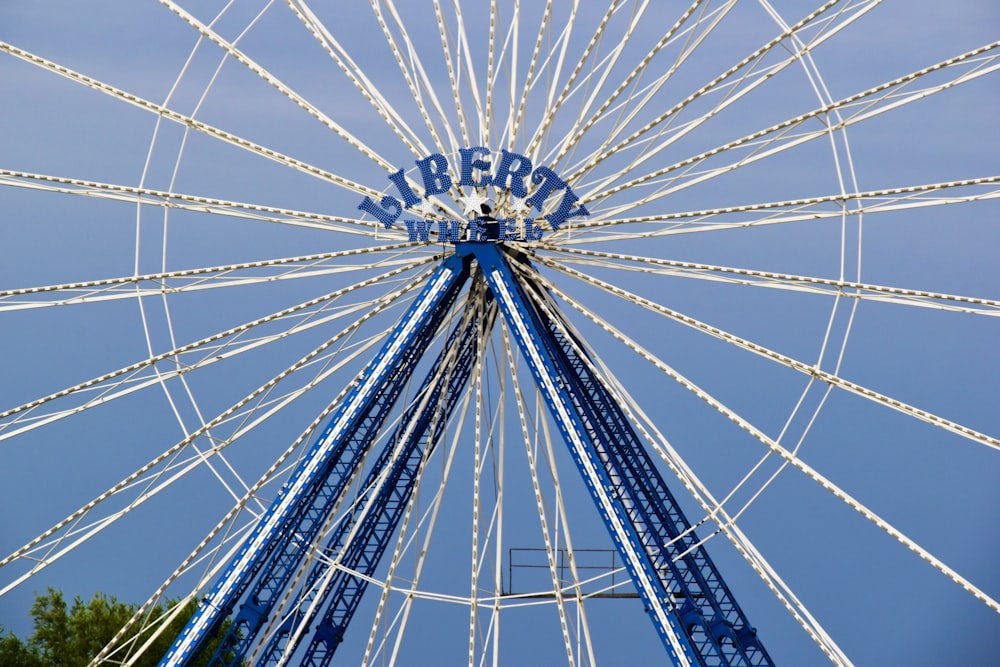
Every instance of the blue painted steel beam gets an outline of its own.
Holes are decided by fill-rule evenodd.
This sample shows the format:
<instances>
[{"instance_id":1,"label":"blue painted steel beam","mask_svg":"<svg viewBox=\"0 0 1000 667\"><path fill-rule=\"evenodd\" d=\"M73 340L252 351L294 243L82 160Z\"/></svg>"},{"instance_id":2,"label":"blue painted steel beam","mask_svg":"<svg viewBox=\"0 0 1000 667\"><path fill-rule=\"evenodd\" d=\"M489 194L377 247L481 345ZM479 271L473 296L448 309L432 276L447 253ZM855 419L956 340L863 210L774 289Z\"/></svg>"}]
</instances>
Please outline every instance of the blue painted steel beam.
<instances>
[{"instance_id":1,"label":"blue painted steel beam","mask_svg":"<svg viewBox=\"0 0 1000 667\"><path fill-rule=\"evenodd\" d=\"M667 588L673 591L673 603L696 652L706 665L745 665L753 667L774 664L703 546L696 546L699 540L636 433L608 389L581 355L582 346L576 341L546 292L526 284L528 295L545 314L537 319L547 329L549 345L560 352L556 356L575 403L584 414L598 442L606 443L606 460L621 484L632 523L647 533L644 537L649 552L660 571L671 573Z\"/></svg>"},{"instance_id":2,"label":"blue painted steel beam","mask_svg":"<svg viewBox=\"0 0 1000 667\"><path fill-rule=\"evenodd\" d=\"M489 243L458 244L457 252L471 254L476 257L516 341L584 480L587 487L639 593L672 661L680 667L697 664L697 657L690 644L671 605L668 593L643 547L640 535L630 523L622 501L613 492L615 484L601 462L599 453L577 410L561 376L552 350L542 342L546 335L500 247Z\"/></svg>"},{"instance_id":3,"label":"blue painted steel beam","mask_svg":"<svg viewBox=\"0 0 1000 667\"><path fill-rule=\"evenodd\" d=\"M365 413L351 429L347 430L328 466L318 477L319 483L303 497L296 510L289 516L288 526L295 528L283 531L277 537L270 554L254 572L253 583L234 620L209 663L213 667L224 667L241 664L261 628L270 616L275 603L288 586L293 575L317 539L318 532L335 507L355 469L362 461L419 360L424 349L450 307L457 291L458 285L440 303L413 342L412 351L404 356L395 370L387 374L381 388L374 393Z\"/></svg>"},{"instance_id":4,"label":"blue painted steel beam","mask_svg":"<svg viewBox=\"0 0 1000 667\"><path fill-rule=\"evenodd\" d=\"M309 546L373 440L405 380L416 365L430 336L443 318L475 258L519 346L674 665L764 666L773 664L703 547L694 547L698 540L637 435L606 386L590 367L547 293L512 270L511 262L528 264L524 255L511 255L496 243L462 242L419 296L386 345L361 376L312 451L337 441L339 449L314 470L321 479L289 503L276 535L260 544L261 555L249 567L244 581L232 582L230 573L253 544L256 530L198 613L216 611L201 633L230 614L238 599L247 598L232 628L234 635L215 657L238 663L267 616ZM418 395L429 398L407 409L399 431L389 441L364 488L370 488L395 451L393 469L378 489L368 512L350 512L334 532L326 549L348 569L372 575L407 504L420 462L430 453L442 431L433 426L444 422L464 389L477 351L473 332L482 325L479 312L463 328L451 385L432 384L444 356L439 357ZM324 608L322 618L303 619L315 628L302 660L309 665L328 665L365 590L364 580L337 570L321 600L309 599L312 610ZM292 623L279 626L276 641L265 649L263 663L272 665L285 647ZM318 562L309 573L305 592L326 573L326 565ZM216 593L228 585L232 590L223 602ZM455 347L456 327L442 355ZM186 633L198 628L197 613ZM255 576L257 582L250 595L244 595ZM289 496L284 489L275 504ZM309 469L312 454L300 470ZM300 478L297 470L288 487Z\"/></svg>"},{"instance_id":5,"label":"blue painted steel beam","mask_svg":"<svg viewBox=\"0 0 1000 667\"><path fill-rule=\"evenodd\" d=\"M556 308L539 309L550 300L544 291L516 276L502 247L491 244L460 244L478 260L565 440L673 662L677 665L769 665L773 664L702 546L680 556L698 541L692 532L680 537L690 526L633 429L610 393L585 362L560 324Z\"/></svg>"},{"instance_id":6,"label":"blue painted steel beam","mask_svg":"<svg viewBox=\"0 0 1000 667\"><path fill-rule=\"evenodd\" d=\"M197 611L161 662L161 667L187 664L196 653L201 642L231 611L250 586L253 579L279 546L289 544L296 531L295 520L317 495L317 490L329 476L330 465L344 455L346 445L359 427L369 426L373 435L378 430L372 423L372 409L387 388L387 381L398 378L400 368L413 366L422 353L431 323L440 321L447 308L439 308L444 302L450 305L468 274L468 262L456 255L443 261L392 332L381 350L360 375L323 432L251 532L212 590L201 602ZM248 622L260 626L259 605L252 601L246 608ZM264 570L267 577L275 577L276 572Z\"/></svg>"},{"instance_id":7,"label":"blue painted steel beam","mask_svg":"<svg viewBox=\"0 0 1000 667\"><path fill-rule=\"evenodd\" d=\"M388 440L361 488L371 489L378 495L367 513L351 512L342 519L324 550L328 558L336 558L344 568L334 572L329 583L318 596L313 594L314 585L329 571L326 561L316 561L295 606L298 611L286 619L265 648L260 664L277 665L283 653L294 654L300 641L308 636L305 630L298 634L299 642L287 642L293 630L303 624L307 630L315 624L310 642L301 659L300 665L320 666L329 664L367 588L367 580L349 574L356 571L368 577L373 574L385 551L410 499L420 464L432 454L459 399L465 392L478 352L478 337L488 333L495 318L495 308L490 308L491 299L484 299L456 325L392 438ZM380 486L377 479L394 460L392 468ZM310 608L318 611L308 616L300 611Z\"/></svg>"}]
</instances>

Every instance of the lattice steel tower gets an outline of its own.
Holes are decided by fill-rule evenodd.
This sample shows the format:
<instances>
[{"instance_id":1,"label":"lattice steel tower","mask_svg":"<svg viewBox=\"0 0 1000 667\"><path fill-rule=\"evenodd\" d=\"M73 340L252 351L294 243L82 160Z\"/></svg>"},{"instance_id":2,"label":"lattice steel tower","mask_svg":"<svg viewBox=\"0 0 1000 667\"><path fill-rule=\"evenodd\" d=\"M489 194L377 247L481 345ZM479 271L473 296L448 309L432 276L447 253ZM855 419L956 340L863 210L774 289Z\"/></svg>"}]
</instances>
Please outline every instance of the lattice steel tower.
<instances>
[{"instance_id":1,"label":"lattice steel tower","mask_svg":"<svg viewBox=\"0 0 1000 667\"><path fill-rule=\"evenodd\" d=\"M771 659L694 532L609 388L603 382L544 288L528 278L528 257L482 233L482 239L455 243L455 252L443 260L373 360L357 378L322 433L212 589L161 664L185 665L198 651L203 640L228 617L234 619L211 660L213 665L240 665L252 655L258 664L279 664L285 651L306 665L328 665L343 636L408 502L421 461L433 450L469 378L478 353L477 338L492 328L499 312L516 341L659 636L675 665L771 665ZM318 558L308 570L304 586L293 578L348 488L419 362L427 343L447 319L463 286L469 279L474 297L456 318L443 348L367 476L368 502L354 506L329 534L324 553L337 554L337 568ZM272 612L281 595L300 595L290 615L276 619Z\"/></svg>"}]
</instances>

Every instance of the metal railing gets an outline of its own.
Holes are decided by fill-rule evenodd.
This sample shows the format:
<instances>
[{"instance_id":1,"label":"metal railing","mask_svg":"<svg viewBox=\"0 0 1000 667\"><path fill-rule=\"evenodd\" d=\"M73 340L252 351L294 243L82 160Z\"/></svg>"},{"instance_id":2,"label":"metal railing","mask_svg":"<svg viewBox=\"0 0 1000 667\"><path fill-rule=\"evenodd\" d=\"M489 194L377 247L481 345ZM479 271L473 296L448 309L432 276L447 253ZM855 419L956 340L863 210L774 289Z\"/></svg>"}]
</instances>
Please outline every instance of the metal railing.
<instances>
[{"instance_id":1,"label":"metal railing","mask_svg":"<svg viewBox=\"0 0 1000 667\"><path fill-rule=\"evenodd\" d=\"M560 588L566 597L576 597L575 584L579 579L580 595L589 598L638 598L637 593L617 551L613 549L573 549L571 563L569 549L560 549L555 552L556 561L554 565ZM543 548L508 548L507 579L502 595L529 598L555 598L553 589L547 550ZM576 572L575 580L573 574L574 564Z\"/></svg>"}]
</instances>

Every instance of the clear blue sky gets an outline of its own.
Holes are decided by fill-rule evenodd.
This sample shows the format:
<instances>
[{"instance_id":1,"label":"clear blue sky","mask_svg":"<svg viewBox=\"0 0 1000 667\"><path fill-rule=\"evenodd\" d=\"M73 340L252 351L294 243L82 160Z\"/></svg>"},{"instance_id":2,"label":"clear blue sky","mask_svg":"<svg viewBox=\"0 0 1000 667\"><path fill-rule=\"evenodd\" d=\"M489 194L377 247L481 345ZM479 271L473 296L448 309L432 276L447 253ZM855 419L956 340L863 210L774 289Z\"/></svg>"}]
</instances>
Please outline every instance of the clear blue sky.
<instances>
[{"instance_id":1,"label":"clear blue sky","mask_svg":"<svg viewBox=\"0 0 1000 667\"><path fill-rule=\"evenodd\" d=\"M929 306L868 294L851 314L851 299L798 291L740 285L731 273L664 270L659 274L571 264L655 302L988 436L966 438L846 391L808 384L807 376L564 277L558 284L769 436L792 448L802 436L801 458L995 599L1000 596L1000 509L1000 405L998 398L1000 313L994 304L956 313L955 300L930 299ZM197 133L186 138L178 125L0 52L0 291L368 247L394 240L183 210L171 211L165 240L162 210L147 205L137 218L135 203L33 190L7 172L24 172L160 190L354 218L361 195ZM857 665L987 665L994 659L1000 616L805 476L789 468L752 504L739 525ZM378 191L388 189L387 169L364 156L249 70L230 60L199 104L219 60L217 47L201 46L171 93L198 33L160 4L118 1L89 6L51 0L0 4L0 40L127 91L200 120ZM999 220L995 184L937 192L884 198L890 209L840 223L834 202L807 209L816 219L751 228L585 243L586 233L563 239L571 247L752 270L851 281L1000 301ZM989 177L1000 174L997 75L966 67L924 77L877 100L876 110L964 73L970 80L786 151L755 161L755 150L733 149L691 168L712 170L733 156L748 164L648 202L649 188L633 188L594 207L599 216L658 215ZM12 437L31 415L0 420L0 558L109 487L360 316L360 312L192 373L187 386L171 381ZM367 278L386 267L144 298L110 299L57 307L20 308L48 297L0 297L0 412L162 352ZM991 42L1000 30L1000 9L987 0L897 2L883 2L813 50L813 71L797 62L686 135L681 128L706 114L710 103L693 102L675 123L676 142L624 176L613 158L572 187L583 193L603 174L615 182L665 166ZM0 625L25 635L32 595L50 585L87 598L98 590L141 603L224 512L235 477L221 466L218 477L202 467L155 501L0 599ZM583 318L573 315L584 336L716 496L722 498L766 451L760 442ZM246 52L393 165L413 174L415 155L392 133L284 4L278 3L240 41ZM690 94L779 32L759 3L740 2L640 112L628 133ZM339 3L337 11L313 8L426 147L437 147L365 3ZM786 665L823 664L823 656L721 536L709 547L775 660ZM230 464L251 483L358 370L355 361L256 430L230 452ZM641 612L623 601L595 601L591 618L601 664L649 664L659 647ZM542 547L514 405L507 396L505 494L504 547ZM413 649L429 662L465 658L469 615L443 604L415 622ZM430 3L399 9L453 130L460 131ZM538 624L513 617L501 630L519 641L501 655L503 664L548 664L563 654L554 610ZM459 448L449 506L438 530L466 550L470 451ZM682 5L648 9L621 61L634 63L676 19ZM509 52L493 79L491 151L523 87L511 84ZM560 24L542 40L554 57L537 65L542 81L530 94L518 151L545 109L547 77L557 65ZM608 548L584 494L568 489L577 547ZM574 66L602 11L585 3L560 76ZM523 9L516 77L523 82L539 20L537 7ZM424 580L429 588L467 595L468 577L456 584L446 579L455 553L444 551ZM622 115L616 112L587 132L556 171L565 175ZM488 15L463 3L479 78ZM233 39L263 3L241 3L218 22L219 32ZM867 112L853 105L795 127L788 137ZM574 93L575 105L594 88L606 96L629 70L623 63L600 87L594 78ZM681 40L633 86L652 85L688 42ZM632 4L624 3L599 53L612 54ZM706 222L748 222L769 213L712 214ZM551 157L572 119L560 115L545 154ZM802 17L801 2L772 3L790 23ZM189 8L207 22L224 4L212 1ZM383 282L357 298L371 303L397 283ZM388 328L393 312L375 320L358 340ZM455 634L437 640L430 631L454 623ZM770 459L750 486L758 487L775 467ZM465 113L476 116L474 98L463 88ZM777 49L752 75L788 55ZM996 65L990 52L977 60L983 71ZM497 26L504 40L510 21L506 12ZM494 493L495 469L482 482ZM685 498L692 518L702 509Z\"/></svg>"}]
</instances>

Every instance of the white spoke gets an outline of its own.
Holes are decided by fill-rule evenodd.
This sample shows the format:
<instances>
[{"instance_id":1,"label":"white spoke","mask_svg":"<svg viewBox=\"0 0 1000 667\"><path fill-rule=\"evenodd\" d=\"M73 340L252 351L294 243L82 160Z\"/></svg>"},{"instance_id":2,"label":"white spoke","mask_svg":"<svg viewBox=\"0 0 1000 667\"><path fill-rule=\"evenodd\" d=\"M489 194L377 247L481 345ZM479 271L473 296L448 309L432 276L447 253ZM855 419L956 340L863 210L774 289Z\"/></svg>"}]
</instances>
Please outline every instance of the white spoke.
<instances>
[{"instance_id":1,"label":"white spoke","mask_svg":"<svg viewBox=\"0 0 1000 667\"><path fill-rule=\"evenodd\" d=\"M401 237L403 233L393 230L379 230L379 223L357 219L211 198L134 186L116 185L55 176L7 170L0 170L0 185L82 196L97 199L115 201L167 209L183 210L214 215L349 233L371 235L375 230L388 237Z\"/></svg>"},{"instance_id":2,"label":"white spoke","mask_svg":"<svg viewBox=\"0 0 1000 667\"><path fill-rule=\"evenodd\" d=\"M389 0L384 0L406 46L406 55L402 53L383 16L381 8L381 0L372 0L372 5L387 41L391 47L415 102L420 110L425 123L432 135L436 146L449 148L451 152L458 152L457 140L447 120L447 116L438 100L431 84L420 60L418 51L411 40L393 2ZM420 92L420 83L430 97L436 112L436 116L441 122L448 137L448 142L444 141L439 133L438 128L425 104L423 93Z\"/></svg>"},{"instance_id":3,"label":"white spoke","mask_svg":"<svg viewBox=\"0 0 1000 667\"><path fill-rule=\"evenodd\" d=\"M535 154L539 147L538 145L549 132L551 124L555 122L556 114L572 94L577 79L581 74L598 44L606 26L617 11L621 9L622 3L612 2L596 27L593 34L584 49L577 64L571 71L558 95L553 99L554 87L550 89L549 100L546 106L546 112L539 127L534 131L532 142L528 148L530 154ZM565 46L569 41L569 34L567 34L564 41L563 51L560 52L558 72L561 68L565 52ZM575 16L578 8L575 2L570 16ZM567 27L567 32L572 28L572 22Z\"/></svg>"},{"instance_id":4,"label":"white spoke","mask_svg":"<svg viewBox=\"0 0 1000 667\"><path fill-rule=\"evenodd\" d=\"M440 487L435 495L431 498L427 512L419 523L425 532L420 548L415 559L414 571L411 577L411 586L401 590L406 593L406 597L400 609L395 641L392 647L390 661L395 662L400 649L408 619L411 613L413 600L420 596L419 585L431 541L436 529L444 491L453 469L453 463L462 430L455 433L447 454ZM458 420L460 424L465 421L467 412L474 401L474 385L482 371L482 364L475 364L469 387L465 394ZM378 617L373 623L364 661L364 664L369 664L370 655L378 629ZM405 532L401 532L397 545L397 553L404 544ZM388 582L384 588L383 600L379 603L381 609L389 593ZM417 534L411 539L417 539Z\"/></svg>"},{"instance_id":5,"label":"white spoke","mask_svg":"<svg viewBox=\"0 0 1000 667\"><path fill-rule=\"evenodd\" d=\"M449 81L453 97L455 101L457 114L464 146L472 146L468 125L466 113L462 106L462 97L459 87L459 79L454 66L454 58L452 54L447 29L440 5L440 0L435 0L434 5L435 15L440 36L444 60L447 67Z\"/></svg>"},{"instance_id":6,"label":"white spoke","mask_svg":"<svg viewBox=\"0 0 1000 667\"><path fill-rule=\"evenodd\" d=\"M365 157L388 170L392 171L392 165L328 116L318 109L264 68L250 58L233 44L223 38L210 27L200 21L172 0L160 0L161 3L222 49L230 56L241 63L314 118L334 132Z\"/></svg>"},{"instance_id":7,"label":"white spoke","mask_svg":"<svg viewBox=\"0 0 1000 667\"><path fill-rule=\"evenodd\" d=\"M574 179L589 171L600 162L634 144L645 135L659 126L699 98L712 91L735 74L755 63L777 46L821 16L842 0L829 0L793 26L768 42L701 88L612 147L594 155L570 177ZM585 202L597 198L591 195L583 198Z\"/></svg>"},{"instance_id":8,"label":"white spoke","mask_svg":"<svg viewBox=\"0 0 1000 667\"><path fill-rule=\"evenodd\" d=\"M732 516L712 494L705 485L649 419L608 367L604 365L599 369L589 362L590 353L577 347L580 357L622 406L627 417L701 506L707 517L698 524L713 521L754 570L800 625L835 664L851 664L847 657L780 577L734 521L739 515ZM581 312L589 310L584 306L564 295L559 295ZM577 332L567 340L582 340ZM600 319L591 312L588 317L596 322ZM706 542L707 538L701 541L696 547ZM609 386L608 378L614 385Z\"/></svg>"},{"instance_id":9,"label":"white spoke","mask_svg":"<svg viewBox=\"0 0 1000 667\"><path fill-rule=\"evenodd\" d=\"M853 125L904 105L922 100L931 94L942 91L1000 69L999 56L993 55L981 58L1000 45L998 41L841 100L831 103L671 165L603 190L593 190L580 198L584 202L603 200L631 188L650 183L660 185L655 193L645 198L644 202L663 197L688 187L820 137L826 136L830 131ZM976 65L968 71L958 74L955 78L933 86L906 94L895 92L908 84L932 73L961 65ZM843 120L813 131L804 131L797 134L790 133L809 121L831 113L857 109ZM691 170L714 156L735 154L742 147L750 149L745 157L723 166L696 172ZM661 178L682 168L682 174L668 179Z\"/></svg>"},{"instance_id":10,"label":"white spoke","mask_svg":"<svg viewBox=\"0 0 1000 667\"><path fill-rule=\"evenodd\" d=\"M520 100L515 104L511 98L511 115L508 119L509 131L505 132L508 137L507 145L509 150L514 150L517 141L519 129L523 126L522 120L525 116L529 95L537 83L535 73L542 50L543 39L551 28L552 8L552 0L548 0L545 6L534 47L531 53L531 59L525 75L525 79L521 88ZM511 83L514 87L516 77L512 76ZM518 69L512 65L512 69L515 73Z\"/></svg>"},{"instance_id":11,"label":"white spoke","mask_svg":"<svg viewBox=\"0 0 1000 667\"><path fill-rule=\"evenodd\" d=\"M753 425L613 326L586 309L578 307L572 299L550 284L551 290L585 316L688 390L732 421L779 456L864 517L927 562L980 601L1000 614L1000 603L974 585L888 522L764 433ZM1000 449L1000 441L977 433L975 439ZM832 376L816 369L811 369L816 375L832 384L836 384ZM961 431L964 427L955 425L948 429L970 437L974 437ZM886 399L886 404L892 405L891 399ZM933 423L932 419L924 419Z\"/></svg>"},{"instance_id":12,"label":"white spoke","mask_svg":"<svg viewBox=\"0 0 1000 667\"><path fill-rule=\"evenodd\" d=\"M486 70L484 74L486 107L481 119L481 129L480 133L483 138L485 146L491 146L494 140L493 132L494 112L493 92L494 86L493 79L496 75L496 57L497 35L499 18L498 14L499 10L498 0L491 0L489 17L488 52Z\"/></svg>"},{"instance_id":13,"label":"white spoke","mask_svg":"<svg viewBox=\"0 0 1000 667\"><path fill-rule=\"evenodd\" d=\"M360 289L377 284L409 270L415 266L428 263L432 259L428 258L420 262L397 269L354 285L229 329L94 378L30 402L8 409L0 414L0 420L8 420L0 425L0 431L4 431L21 422L24 416L11 421L6 419L25 412L29 416L32 411L53 401L84 392L101 391L97 399L91 399L81 407L70 409L67 414L77 412L87 406L105 403L108 399L103 394L105 385L111 380L124 378L113 386L122 386L136 376L136 372L148 368L154 368L157 363L176 359L180 356L196 350L208 348L210 352L201 363L207 364L222 360L233 353L220 354L225 348L214 348L216 342L240 336L270 322L282 320L292 315ZM177 374L185 373L192 367L181 363L172 373ZM284 337L286 333L282 332L274 336L264 337L262 341L275 340ZM243 346L243 350L258 346L260 341L250 341ZM24 429L35 428L43 423L39 420ZM0 439L12 437L12 433L4 433ZM430 272L426 272L416 280L424 279ZM147 383L158 383L160 380L148 380ZM310 328L317 323L306 323ZM125 390L130 393L136 389Z\"/></svg>"},{"instance_id":14,"label":"white spoke","mask_svg":"<svg viewBox=\"0 0 1000 667\"><path fill-rule=\"evenodd\" d=\"M475 119L481 119L485 117L484 109L478 85L478 79L472 51L469 43L465 20L461 11L461 0L453 0L453 10L457 26L457 37L458 43L457 48L463 57L457 60L465 66L466 78L475 108ZM489 141L482 136L483 128L479 127L471 130L469 135L470 147L473 143L484 143L488 145ZM460 115L465 123L464 113L460 110ZM471 140L475 131L475 142ZM461 95L456 93L458 99ZM455 79L461 79L457 75ZM458 86L456 82L456 91Z\"/></svg>"},{"instance_id":15,"label":"white spoke","mask_svg":"<svg viewBox=\"0 0 1000 667\"><path fill-rule=\"evenodd\" d=\"M704 0L695 0L669 29L659 41L621 82L585 123L580 117L552 160L552 164L558 164L577 143L601 120L612 105L647 69L657 54L674 41L698 8L703 4ZM664 86L685 60L718 23L736 2L730 1L722 8L711 13L712 21L706 31L699 36L692 45L688 46L668 70L649 86L644 96L644 101L634 104L634 111L618 123L617 127L609 132L599 150L606 149L617 135L627 126L637 112L642 109L657 91ZM588 109L593 103L597 93L606 81L602 80L587 104ZM633 99L630 95L622 107L632 106ZM698 18L691 30L698 28L702 20ZM606 70L605 79L610 70L613 61ZM627 39L621 42L621 46L626 45Z\"/></svg>"},{"instance_id":16,"label":"white spoke","mask_svg":"<svg viewBox=\"0 0 1000 667\"><path fill-rule=\"evenodd\" d=\"M994 449L1000 450L1000 439L983 433L885 395L821 369L797 360L704 323L671 309L628 292L623 289L566 267L561 267L543 259L544 264L628 301L657 313L784 366L882 405ZM563 292L550 282L540 277L553 293L563 296Z\"/></svg>"},{"instance_id":17,"label":"white spoke","mask_svg":"<svg viewBox=\"0 0 1000 667\"><path fill-rule=\"evenodd\" d=\"M544 542L546 557L561 628L568 663L571 667L575 665L574 650L570 633L570 623L567 613L565 599L557 569L558 553L552 542L545 503L542 493L542 487L537 468L535 453L538 441L537 434L534 438L529 430L529 418L527 406L518 381L517 366L506 325L502 328L505 353L512 380L512 390L516 404L526 451L541 531ZM574 560L570 550L570 567L574 579L573 586L582 614L582 594ZM558 504L562 507L562 495L558 481L558 477L554 476L554 492ZM583 625L587 632L589 647L589 629L584 615ZM560 511L560 516L564 515L564 511Z\"/></svg>"},{"instance_id":18,"label":"white spoke","mask_svg":"<svg viewBox=\"0 0 1000 667\"><path fill-rule=\"evenodd\" d=\"M479 551L481 538L480 529L481 502L480 495L480 477L482 469L482 450L484 445L483 420L484 403L483 399L482 374L478 374L474 385L475 397L475 426L473 436L472 493L471 531L470 586L468 655L468 667L474 667L476 654L478 619L479 612L478 605L478 579L480 567ZM482 333L480 332L476 347L483 349Z\"/></svg>"},{"instance_id":19,"label":"white spoke","mask_svg":"<svg viewBox=\"0 0 1000 667\"><path fill-rule=\"evenodd\" d=\"M373 197L382 197L378 191L268 148L236 135L207 124L168 108L119 89L35 55L4 42L0 42L0 52L4 52L65 77L80 84L167 119L255 154L340 186L357 193Z\"/></svg>"},{"instance_id":20,"label":"white spoke","mask_svg":"<svg viewBox=\"0 0 1000 667\"><path fill-rule=\"evenodd\" d=\"M372 80L366 76L363 70L338 41L323 22L313 13L304 0L285 0L291 9L347 77L383 120L414 154L423 155L431 152L408 125L406 121L390 103Z\"/></svg>"},{"instance_id":21,"label":"white spoke","mask_svg":"<svg viewBox=\"0 0 1000 667\"><path fill-rule=\"evenodd\" d=\"M829 296L938 309L956 312L995 316L1000 315L1000 300L932 292L849 281L754 270L613 253L567 248L551 247L545 249L559 254L561 263L578 263L585 266L598 266L650 274L672 276L811 293ZM584 258L596 258L591 261Z\"/></svg>"},{"instance_id":22,"label":"white spoke","mask_svg":"<svg viewBox=\"0 0 1000 667\"><path fill-rule=\"evenodd\" d=\"M337 274L379 268L414 266L414 258L406 258L406 250L418 247L417 242L391 246L326 253L295 257L125 277L13 289L0 291L0 311L91 303L102 301L142 297L167 293L173 294L225 287L251 285ZM364 263L346 264L338 261L328 266L329 261L354 256L364 256L382 252L394 253L387 258Z\"/></svg>"},{"instance_id":23,"label":"white spoke","mask_svg":"<svg viewBox=\"0 0 1000 667\"><path fill-rule=\"evenodd\" d=\"M173 459L187 447L233 416L240 416L238 411L255 399L269 392L272 387L320 353L320 350L274 379L170 448L138 470L25 545L0 561L0 566L24 559L34 562L30 570L0 589L1 594L14 588L69 553L78 546L144 504L169 486L208 461L208 457L216 455L300 395L304 390L312 388L327 376L380 342L376 338L356 350L329 371L308 384L303 390L286 397L277 405L235 434L204 452L200 451L175 472L176 465L170 465L159 471L153 470L169 459ZM102 504L140 484L144 485L142 492L129 501L128 508L93 521L79 528L74 527ZM247 495L239 499L238 506L245 510L250 499L260 506L261 501L254 495L249 495L253 488L247 487ZM66 546L62 545L68 538L76 538ZM168 472L173 473L164 480L159 480ZM70 529L58 534L66 527Z\"/></svg>"},{"instance_id":24,"label":"white spoke","mask_svg":"<svg viewBox=\"0 0 1000 667\"><path fill-rule=\"evenodd\" d=\"M309 558L305 559L283 599L276 608L271 621L264 632L265 638L258 647L258 652L266 647L271 634L278 629L277 625L294 611L304 612L303 618L287 641L284 661L290 657L289 651L295 646L302 635L314 621L320 601L332 582L332 578L336 571L348 569L342 563L351 547L357 544L359 528L369 515L376 510L375 505L387 482L390 473L400 462L405 442L412 434L414 424L409 423L399 437L380 474L370 485L356 492L354 499L350 501L351 490L358 487L358 480L365 465L363 461L354 471L351 480L343 487L347 490L338 499L317 539L317 543L329 540L333 529L351 512L352 527L343 540L338 553L315 545ZM307 572L317 561L325 564L328 570L309 592L302 589L300 598L293 601L293 594L300 592L300 582ZM434 377L436 382L440 382L451 373L454 354L440 367ZM412 404L421 411L425 409L431 396L430 392L424 392L413 399ZM257 662L259 655L250 655L251 662ZM437 420L432 428L445 428ZM400 423L393 423L387 427L391 429L399 427ZM372 456L370 450L365 456L366 461ZM303 609L302 604L309 604L308 609ZM296 602L293 610L291 602Z\"/></svg>"},{"instance_id":25,"label":"white spoke","mask_svg":"<svg viewBox=\"0 0 1000 667\"><path fill-rule=\"evenodd\" d=\"M202 426L93 500L22 547L0 561L0 566L24 557L45 540L72 523L77 522L102 502L131 487L133 483L164 462L172 458L179 452L259 398L267 396L280 382L302 368L308 365L323 352L354 332L367 320L396 303L396 298L389 298L375 308L278 375ZM363 346L355 350L336 366L326 370L316 379L310 382L304 389L314 386L325 377L379 341L376 337ZM246 425L229 439L214 446L212 450L225 448L235 439L263 421L263 416ZM425 277L421 277L400 290L400 294L414 290ZM33 568L32 574L65 553L61 552L54 557L40 563ZM133 508L150 496L132 501ZM274 409L279 409L291 399L286 399ZM20 583L27 575L13 583L8 588ZM289 398L295 398L301 392L297 392Z\"/></svg>"},{"instance_id":26,"label":"white spoke","mask_svg":"<svg viewBox=\"0 0 1000 667\"><path fill-rule=\"evenodd\" d=\"M705 231L719 231L795 222L803 222L842 217L847 206L853 215L881 213L951 204L989 200L1000 197L1000 175L981 178L799 199L627 218L612 218L574 223L574 232L641 223L644 230L560 240L568 245L601 241L656 237ZM774 210L771 214L750 220L728 221L725 217ZM983 186L990 188L964 195L949 191ZM942 195L932 196L941 190Z\"/></svg>"}]
</instances>

